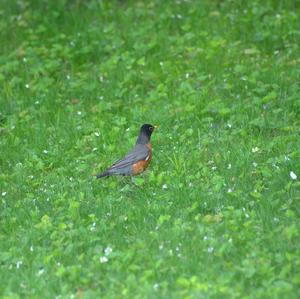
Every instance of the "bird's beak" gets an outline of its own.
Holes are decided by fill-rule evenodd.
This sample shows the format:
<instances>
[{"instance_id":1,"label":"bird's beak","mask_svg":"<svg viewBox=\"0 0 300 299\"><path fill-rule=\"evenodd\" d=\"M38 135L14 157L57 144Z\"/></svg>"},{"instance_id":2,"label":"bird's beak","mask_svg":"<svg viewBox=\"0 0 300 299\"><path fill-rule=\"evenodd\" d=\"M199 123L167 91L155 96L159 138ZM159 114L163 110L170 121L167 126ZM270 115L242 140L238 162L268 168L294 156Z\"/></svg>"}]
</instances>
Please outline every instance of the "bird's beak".
<instances>
[{"instance_id":1,"label":"bird's beak","mask_svg":"<svg viewBox=\"0 0 300 299\"><path fill-rule=\"evenodd\" d=\"M155 130L159 128L159 125L154 125L154 130Z\"/></svg>"}]
</instances>

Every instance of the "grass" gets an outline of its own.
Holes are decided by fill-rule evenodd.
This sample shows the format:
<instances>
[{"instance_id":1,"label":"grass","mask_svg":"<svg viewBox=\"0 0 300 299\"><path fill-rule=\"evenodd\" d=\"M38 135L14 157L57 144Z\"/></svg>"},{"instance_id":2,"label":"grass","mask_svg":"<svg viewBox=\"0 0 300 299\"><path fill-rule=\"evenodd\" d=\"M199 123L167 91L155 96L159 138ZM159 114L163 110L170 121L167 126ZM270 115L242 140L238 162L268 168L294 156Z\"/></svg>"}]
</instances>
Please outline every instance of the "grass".
<instances>
[{"instance_id":1,"label":"grass","mask_svg":"<svg viewBox=\"0 0 300 299\"><path fill-rule=\"evenodd\" d=\"M300 87L299 30L300 10L299 1L204 1L2 1L0 5L0 108L0 298L300 298L300 182ZM152 135L153 159L148 171L136 179L114 177L95 181L92 175L103 170L132 147L142 123L160 124L160 128Z\"/></svg>"}]
</instances>

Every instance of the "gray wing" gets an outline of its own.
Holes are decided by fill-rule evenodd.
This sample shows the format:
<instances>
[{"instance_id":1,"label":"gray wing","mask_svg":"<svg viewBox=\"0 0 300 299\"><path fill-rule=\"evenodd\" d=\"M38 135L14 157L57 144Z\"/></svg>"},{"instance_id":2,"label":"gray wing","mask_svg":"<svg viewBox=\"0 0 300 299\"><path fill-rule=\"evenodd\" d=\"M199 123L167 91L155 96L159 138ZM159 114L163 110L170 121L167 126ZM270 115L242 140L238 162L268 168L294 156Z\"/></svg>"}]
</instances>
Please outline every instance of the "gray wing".
<instances>
[{"instance_id":1,"label":"gray wing","mask_svg":"<svg viewBox=\"0 0 300 299\"><path fill-rule=\"evenodd\" d=\"M149 156L150 152L148 148L145 145L137 144L124 158L117 161L113 163L113 164L107 171L108 173L113 174L122 174L127 175L131 174L132 170L132 165L141 160L145 159Z\"/></svg>"}]
</instances>

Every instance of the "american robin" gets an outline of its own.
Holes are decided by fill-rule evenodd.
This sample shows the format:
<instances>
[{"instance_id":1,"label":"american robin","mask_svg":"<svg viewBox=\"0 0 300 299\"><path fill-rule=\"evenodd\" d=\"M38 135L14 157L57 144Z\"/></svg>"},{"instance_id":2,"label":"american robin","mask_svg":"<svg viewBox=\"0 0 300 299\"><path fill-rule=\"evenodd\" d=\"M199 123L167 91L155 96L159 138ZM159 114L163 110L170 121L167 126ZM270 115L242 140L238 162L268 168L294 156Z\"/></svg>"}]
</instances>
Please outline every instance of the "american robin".
<instances>
[{"instance_id":1,"label":"american robin","mask_svg":"<svg viewBox=\"0 0 300 299\"><path fill-rule=\"evenodd\" d=\"M140 174L142 172L147 168L151 160L152 156L152 147L150 141L151 135L156 128L157 127L149 124L145 124L141 126L139 135L136 142L135 146L124 158L117 161L109 168L104 172L97 175L97 179L108 176L117 175L127 175L127 176Z\"/></svg>"}]
</instances>

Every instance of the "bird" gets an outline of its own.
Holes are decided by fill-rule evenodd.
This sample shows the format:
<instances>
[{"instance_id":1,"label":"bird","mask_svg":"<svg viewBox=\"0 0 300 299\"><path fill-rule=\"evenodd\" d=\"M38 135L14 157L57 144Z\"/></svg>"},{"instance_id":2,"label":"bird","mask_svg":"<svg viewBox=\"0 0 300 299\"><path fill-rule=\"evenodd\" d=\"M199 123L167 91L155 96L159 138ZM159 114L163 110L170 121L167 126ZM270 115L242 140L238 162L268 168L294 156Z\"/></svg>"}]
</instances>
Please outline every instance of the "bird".
<instances>
[{"instance_id":1,"label":"bird","mask_svg":"<svg viewBox=\"0 0 300 299\"><path fill-rule=\"evenodd\" d=\"M158 127L150 124L143 124L140 129L140 131L137 139L134 148L125 155L125 157L113 163L111 167L96 176L97 179L110 176L117 175L130 176L137 175L143 172L148 167L150 162L152 158L152 146L150 142L151 136L153 131Z\"/></svg>"}]
</instances>

